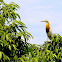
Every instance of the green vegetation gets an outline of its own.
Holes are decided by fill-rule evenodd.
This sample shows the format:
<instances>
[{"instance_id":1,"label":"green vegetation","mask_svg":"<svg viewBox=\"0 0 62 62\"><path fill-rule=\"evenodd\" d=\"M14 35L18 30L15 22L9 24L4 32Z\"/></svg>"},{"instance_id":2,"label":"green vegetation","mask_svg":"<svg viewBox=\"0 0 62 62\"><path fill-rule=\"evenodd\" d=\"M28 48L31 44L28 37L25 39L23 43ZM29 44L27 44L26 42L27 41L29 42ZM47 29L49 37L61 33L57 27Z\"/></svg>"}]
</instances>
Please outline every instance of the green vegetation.
<instances>
[{"instance_id":1,"label":"green vegetation","mask_svg":"<svg viewBox=\"0 0 62 62\"><path fill-rule=\"evenodd\" d=\"M29 40L29 38L32 38L32 35L28 32L26 30L27 27L26 26L22 21L21 23L21 18L20 17L16 12L15 14L15 10L16 10L20 7L18 5L12 2L13 3L7 4L2 1L1 3L0 1L0 7L1 7L0 11L1 9L0 14L0 61L3 62L8 61L12 62L10 61L15 61L16 62L17 60L17 58L22 57L20 56L26 53L27 53L27 48L28 48L27 44L29 43L25 42ZM19 20L16 19L19 18ZM23 40L22 38L23 36Z\"/></svg>"},{"instance_id":2,"label":"green vegetation","mask_svg":"<svg viewBox=\"0 0 62 62\"><path fill-rule=\"evenodd\" d=\"M22 55L22 57L18 58L21 60L19 61L26 62L62 62L62 37L59 35L55 35L54 33L52 41L48 42L50 41L46 41L43 45L39 45L37 46L34 44L29 47L30 52L27 54Z\"/></svg>"},{"instance_id":3,"label":"green vegetation","mask_svg":"<svg viewBox=\"0 0 62 62\"><path fill-rule=\"evenodd\" d=\"M62 38L59 34L55 35L57 34L54 34L52 40L50 41L46 41L43 45L39 45L27 43L27 41L31 38L33 38L31 34L30 33L26 31L26 27L27 28L25 24L22 22L20 17L19 14L18 14L14 11L20 8L17 4L16 4L13 2L9 4L4 3L3 0L1 0L0 3L0 8L1 6L0 13L0 62L62 62ZM19 20L16 19L19 18ZM23 40L22 38L23 36Z\"/></svg>"}]
</instances>

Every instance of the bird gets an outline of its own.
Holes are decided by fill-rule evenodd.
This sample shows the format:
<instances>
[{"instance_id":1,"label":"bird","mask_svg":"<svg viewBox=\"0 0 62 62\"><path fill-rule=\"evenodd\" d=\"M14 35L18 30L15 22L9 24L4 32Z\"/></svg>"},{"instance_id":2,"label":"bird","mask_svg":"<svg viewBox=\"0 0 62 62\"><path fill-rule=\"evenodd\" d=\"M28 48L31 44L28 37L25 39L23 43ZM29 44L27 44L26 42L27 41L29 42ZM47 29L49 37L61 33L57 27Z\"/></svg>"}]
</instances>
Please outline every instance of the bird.
<instances>
[{"instance_id":1,"label":"bird","mask_svg":"<svg viewBox=\"0 0 62 62\"><path fill-rule=\"evenodd\" d=\"M46 28L47 38L47 42L49 37L50 40L52 40L52 31L48 20L45 20L40 22L46 22Z\"/></svg>"}]
</instances>

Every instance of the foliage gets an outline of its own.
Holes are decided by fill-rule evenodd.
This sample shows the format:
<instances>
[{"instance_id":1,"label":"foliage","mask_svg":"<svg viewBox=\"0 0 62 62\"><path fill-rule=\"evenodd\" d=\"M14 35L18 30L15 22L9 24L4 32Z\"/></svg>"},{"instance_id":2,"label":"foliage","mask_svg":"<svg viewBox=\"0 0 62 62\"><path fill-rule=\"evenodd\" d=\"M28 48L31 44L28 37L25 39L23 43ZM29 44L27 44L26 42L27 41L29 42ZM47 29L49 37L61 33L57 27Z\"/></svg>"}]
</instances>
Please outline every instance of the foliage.
<instances>
[{"instance_id":1,"label":"foliage","mask_svg":"<svg viewBox=\"0 0 62 62\"><path fill-rule=\"evenodd\" d=\"M25 41L27 41L31 38L33 38L31 34L30 33L26 31L26 27L27 28L25 24L22 22L20 17L19 14L18 15L15 11L20 8L18 5L13 2L12 2L9 4L4 3L3 0L1 0L0 3L0 8L1 6L0 11L0 61L3 62L9 62L7 61L13 62L11 61L16 62L17 62L17 58L22 57L20 56L26 53L27 53L27 47L28 49L27 44L29 44ZM16 20L19 18L20 21Z\"/></svg>"},{"instance_id":2,"label":"foliage","mask_svg":"<svg viewBox=\"0 0 62 62\"><path fill-rule=\"evenodd\" d=\"M15 11L20 8L18 5L13 2L9 4L4 3L4 1L2 0L0 0L0 62L62 62L62 38L59 34L55 35L57 34L54 34L52 40L50 41L46 41L43 45L39 45L27 43L27 41L31 38L33 38L31 34L30 33L26 31L26 27L27 28L25 24L22 22L20 17L19 14L18 15ZM17 20L19 17L19 21Z\"/></svg>"},{"instance_id":3,"label":"foliage","mask_svg":"<svg viewBox=\"0 0 62 62\"><path fill-rule=\"evenodd\" d=\"M43 45L39 45L37 47L34 43L32 46L32 44L28 46L30 46L29 49L30 50L28 54L21 55L23 56L19 58L19 61L24 62L62 62L62 37L58 34L59 35L54 34L53 37L54 38L50 41L46 41Z\"/></svg>"}]
</instances>

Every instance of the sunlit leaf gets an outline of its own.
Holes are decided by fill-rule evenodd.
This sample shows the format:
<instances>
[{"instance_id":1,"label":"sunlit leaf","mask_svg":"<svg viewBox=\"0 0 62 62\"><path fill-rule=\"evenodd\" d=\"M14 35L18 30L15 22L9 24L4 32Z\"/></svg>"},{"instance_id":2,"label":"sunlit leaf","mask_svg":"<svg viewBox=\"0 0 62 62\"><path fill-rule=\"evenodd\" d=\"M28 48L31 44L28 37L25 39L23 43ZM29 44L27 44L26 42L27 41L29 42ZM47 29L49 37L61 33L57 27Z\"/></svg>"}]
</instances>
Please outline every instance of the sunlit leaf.
<instances>
[{"instance_id":1,"label":"sunlit leaf","mask_svg":"<svg viewBox=\"0 0 62 62\"><path fill-rule=\"evenodd\" d=\"M16 45L12 44L12 46L13 46L15 50L17 50Z\"/></svg>"},{"instance_id":2,"label":"sunlit leaf","mask_svg":"<svg viewBox=\"0 0 62 62\"><path fill-rule=\"evenodd\" d=\"M11 51L11 46L9 44L9 48Z\"/></svg>"},{"instance_id":3,"label":"sunlit leaf","mask_svg":"<svg viewBox=\"0 0 62 62\"><path fill-rule=\"evenodd\" d=\"M18 58L23 62L24 62L23 58Z\"/></svg>"},{"instance_id":4,"label":"sunlit leaf","mask_svg":"<svg viewBox=\"0 0 62 62\"><path fill-rule=\"evenodd\" d=\"M0 61L2 57L2 52L0 50Z\"/></svg>"},{"instance_id":5,"label":"sunlit leaf","mask_svg":"<svg viewBox=\"0 0 62 62\"><path fill-rule=\"evenodd\" d=\"M31 58L33 59L29 62L38 62L37 58Z\"/></svg>"}]
</instances>

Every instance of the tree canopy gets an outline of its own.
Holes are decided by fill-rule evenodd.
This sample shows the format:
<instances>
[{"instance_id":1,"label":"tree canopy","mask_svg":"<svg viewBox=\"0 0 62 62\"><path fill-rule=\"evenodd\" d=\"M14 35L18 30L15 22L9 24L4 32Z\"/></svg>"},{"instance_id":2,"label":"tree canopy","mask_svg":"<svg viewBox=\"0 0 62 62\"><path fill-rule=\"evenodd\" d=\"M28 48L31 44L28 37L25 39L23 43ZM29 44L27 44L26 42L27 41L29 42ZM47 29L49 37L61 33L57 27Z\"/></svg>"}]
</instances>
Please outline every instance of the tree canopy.
<instances>
[{"instance_id":1,"label":"tree canopy","mask_svg":"<svg viewBox=\"0 0 62 62\"><path fill-rule=\"evenodd\" d=\"M30 33L26 31L26 27L27 28L25 24L22 22L20 17L19 14L18 14L14 11L20 8L17 4L16 4L13 2L9 3L11 4L5 4L7 3L3 2L3 0L1 0L0 3L0 8L1 6L0 11L1 9L0 14L0 57L1 61L12 61L16 60L16 56L17 58L26 53L27 47L27 42L25 42L29 40L29 38L33 38L31 34ZM19 20L16 19L19 18ZM22 38L23 36L23 40ZM13 58L15 59L12 59Z\"/></svg>"}]
</instances>

